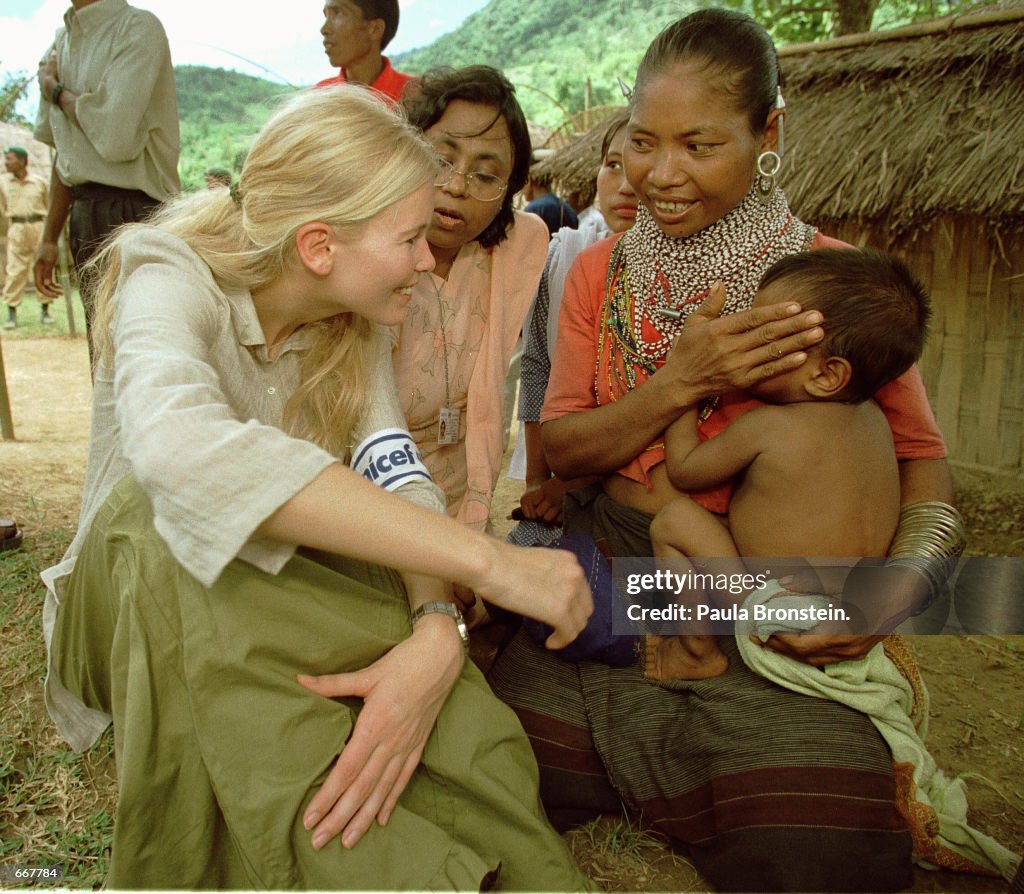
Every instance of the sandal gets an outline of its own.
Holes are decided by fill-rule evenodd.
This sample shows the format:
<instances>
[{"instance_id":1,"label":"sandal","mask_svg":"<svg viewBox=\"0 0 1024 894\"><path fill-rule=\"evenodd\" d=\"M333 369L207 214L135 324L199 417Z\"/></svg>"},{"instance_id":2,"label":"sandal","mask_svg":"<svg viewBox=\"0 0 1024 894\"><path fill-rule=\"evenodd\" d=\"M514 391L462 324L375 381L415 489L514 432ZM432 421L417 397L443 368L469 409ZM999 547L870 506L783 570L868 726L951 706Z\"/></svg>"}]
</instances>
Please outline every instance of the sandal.
<instances>
[{"instance_id":1,"label":"sandal","mask_svg":"<svg viewBox=\"0 0 1024 894\"><path fill-rule=\"evenodd\" d=\"M23 539L23 534L18 528L14 520L0 518L0 552L16 549L21 546Z\"/></svg>"}]
</instances>

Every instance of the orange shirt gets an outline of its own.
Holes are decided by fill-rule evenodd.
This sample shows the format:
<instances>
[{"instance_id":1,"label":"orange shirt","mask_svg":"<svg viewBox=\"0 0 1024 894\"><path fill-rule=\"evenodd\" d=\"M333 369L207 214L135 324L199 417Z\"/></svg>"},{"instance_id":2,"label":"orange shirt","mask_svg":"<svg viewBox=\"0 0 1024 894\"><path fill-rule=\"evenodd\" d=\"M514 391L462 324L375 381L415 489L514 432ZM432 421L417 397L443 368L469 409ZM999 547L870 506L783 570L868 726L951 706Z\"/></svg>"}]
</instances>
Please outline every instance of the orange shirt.
<instances>
[{"instance_id":1,"label":"orange shirt","mask_svg":"<svg viewBox=\"0 0 1024 894\"><path fill-rule=\"evenodd\" d=\"M396 103L400 100L405 86L409 81L414 80L414 76L400 72L393 68L387 57L383 57L384 67L377 79L369 86L373 89L387 97ZM345 72L342 68L337 75L323 80L314 85L317 88L345 84L349 83Z\"/></svg>"},{"instance_id":2,"label":"orange shirt","mask_svg":"<svg viewBox=\"0 0 1024 894\"><path fill-rule=\"evenodd\" d=\"M608 390L608 375L597 375L599 367L604 370L608 357L598 357L599 330L609 262L617 236L593 245L581 253L568 274L558 325L557 338L541 421L545 422L611 402L615 398ZM875 398L885 413L893 432L896 454L899 459L937 459L946 457L946 448L933 414L917 366L879 390ZM760 404L757 400L740 395L726 397L701 427L701 436L706 439L719 434L737 416ZM638 456L615 473L650 487L650 471L665 459L663 438L659 437ZM727 484L690 496L712 511L722 513L727 510L730 488ZM812 248L847 247L846 243L819 234L814 237Z\"/></svg>"}]
</instances>

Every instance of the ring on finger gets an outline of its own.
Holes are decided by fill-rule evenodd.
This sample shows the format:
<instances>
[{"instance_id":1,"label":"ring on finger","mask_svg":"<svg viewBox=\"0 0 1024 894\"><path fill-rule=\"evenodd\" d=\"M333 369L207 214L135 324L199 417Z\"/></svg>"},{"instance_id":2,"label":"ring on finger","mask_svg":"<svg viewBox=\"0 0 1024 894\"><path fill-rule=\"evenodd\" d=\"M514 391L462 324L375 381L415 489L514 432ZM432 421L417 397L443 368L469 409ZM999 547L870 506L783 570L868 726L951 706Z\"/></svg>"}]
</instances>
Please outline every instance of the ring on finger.
<instances>
[{"instance_id":1,"label":"ring on finger","mask_svg":"<svg viewBox=\"0 0 1024 894\"><path fill-rule=\"evenodd\" d=\"M773 343L768 347L768 353L770 358L775 360L780 359L783 355L783 351L780 345Z\"/></svg>"}]
</instances>

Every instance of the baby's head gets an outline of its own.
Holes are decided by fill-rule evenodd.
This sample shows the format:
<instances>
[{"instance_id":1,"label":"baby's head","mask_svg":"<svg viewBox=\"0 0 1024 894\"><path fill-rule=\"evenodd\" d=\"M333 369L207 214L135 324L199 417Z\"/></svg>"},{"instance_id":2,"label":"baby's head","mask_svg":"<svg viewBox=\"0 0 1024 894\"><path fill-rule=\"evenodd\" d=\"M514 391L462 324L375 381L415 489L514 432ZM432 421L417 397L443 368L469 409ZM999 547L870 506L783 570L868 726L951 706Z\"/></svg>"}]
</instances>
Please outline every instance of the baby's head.
<instances>
[{"instance_id":1,"label":"baby's head","mask_svg":"<svg viewBox=\"0 0 1024 894\"><path fill-rule=\"evenodd\" d=\"M753 304L762 305L783 301L797 301L804 310L818 309L823 313L825 337L809 354L804 375L820 374L806 398L858 403L871 398L878 390L907 371L919 359L925 343L931 311L930 299L922 286L902 261L872 249L824 249L791 255L774 264L764 275Z\"/></svg>"}]
</instances>

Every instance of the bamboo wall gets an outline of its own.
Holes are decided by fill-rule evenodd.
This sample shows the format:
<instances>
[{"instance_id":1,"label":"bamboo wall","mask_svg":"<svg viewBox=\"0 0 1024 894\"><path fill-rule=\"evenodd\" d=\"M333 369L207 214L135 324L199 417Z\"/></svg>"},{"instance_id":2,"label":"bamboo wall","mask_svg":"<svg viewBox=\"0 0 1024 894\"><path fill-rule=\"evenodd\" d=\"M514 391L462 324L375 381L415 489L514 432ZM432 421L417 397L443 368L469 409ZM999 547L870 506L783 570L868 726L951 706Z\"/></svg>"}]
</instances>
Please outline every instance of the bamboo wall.
<instances>
[{"instance_id":1,"label":"bamboo wall","mask_svg":"<svg viewBox=\"0 0 1024 894\"><path fill-rule=\"evenodd\" d=\"M854 244L881 247L903 258L932 293L934 315L929 338L920 366L931 403L949 448L951 462L1024 478L1024 235L1022 231L996 233L992 227L971 217L938 218L929 228L917 231L887 245L887 239L855 222L823 227L824 231Z\"/></svg>"}]
</instances>

